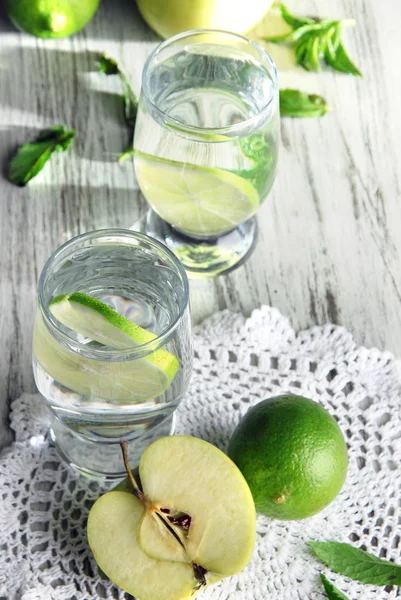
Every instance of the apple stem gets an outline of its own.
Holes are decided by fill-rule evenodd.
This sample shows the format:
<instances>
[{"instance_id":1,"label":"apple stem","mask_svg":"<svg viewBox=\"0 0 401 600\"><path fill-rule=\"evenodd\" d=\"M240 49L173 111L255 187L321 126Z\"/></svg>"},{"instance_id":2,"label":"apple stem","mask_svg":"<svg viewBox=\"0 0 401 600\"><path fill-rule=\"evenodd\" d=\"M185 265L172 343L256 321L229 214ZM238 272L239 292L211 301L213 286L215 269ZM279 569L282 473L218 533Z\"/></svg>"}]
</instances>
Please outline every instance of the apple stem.
<instances>
[{"instance_id":1,"label":"apple stem","mask_svg":"<svg viewBox=\"0 0 401 600\"><path fill-rule=\"evenodd\" d=\"M122 452L124 465L133 489L133 493L143 505L149 505L149 501L140 488L136 480L129 464L128 449L128 442L122 441L120 445ZM207 572L203 567L194 562L191 562L195 579L198 583L194 590L195 592L208 584L205 576ZM186 548L184 544L177 533L175 532L173 526L166 519L173 519L171 517L166 517L156 510L155 513L170 533L186 552ZM176 523L172 520L172 524L181 526L185 529L189 529L191 518L189 515L183 515L184 519L184 523ZM163 509L162 507L161 512L170 513L169 509Z\"/></svg>"},{"instance_id":2,"label":"apple stem","mask_svg":"<svg viewBox=\"0 0 401 600\"><path fill-rule=\"evenodd\" d=\"M147 504L147 501L145 495L141 490L133 474L129 464L128 449L128 442L122 441L120 444L122 451L123 459L125 468L130 481L132 485L134 494L143 504Z\"/></svg>"}]
</instances>

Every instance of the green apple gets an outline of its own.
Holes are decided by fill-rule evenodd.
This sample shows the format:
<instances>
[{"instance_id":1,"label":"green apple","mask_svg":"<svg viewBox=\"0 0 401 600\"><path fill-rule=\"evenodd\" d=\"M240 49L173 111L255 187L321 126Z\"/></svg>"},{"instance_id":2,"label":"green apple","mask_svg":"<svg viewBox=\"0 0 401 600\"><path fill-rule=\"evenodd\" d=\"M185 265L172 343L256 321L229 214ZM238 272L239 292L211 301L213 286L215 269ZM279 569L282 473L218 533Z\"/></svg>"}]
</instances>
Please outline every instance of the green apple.
<instances>
[{"instance_id":1,"label":"green apple","mask_svg":"<svg viewBox=\"0 0 401 600\"><path fill-rule=\"evenodd\" d=\"M255 25L263 17L270 7L272 0L250 0L246 2L239 0L137 0L137 5L144 19L154 31L162 37L167 38L181 32L196 29L218 29L240 33L245 33Z\"/></svg>"},{"instance_id":2,"label":"green apple","mask_svg":"<svg viewBox=\"0 0 401 600\"><path fill-rule=\"evenodd\" d=\"M199 590L243 569L251 558L255 540L255 507L248 485L239 470L225 454L207 442L190 436L171 436L157 440L146 449L139 464L140 488L129 468L125 452L125 458L129 479L97 500L90 512L88 520L88 541L98 565L114 583L140 600L188 600Z\"/></svg>"}]
</instances>

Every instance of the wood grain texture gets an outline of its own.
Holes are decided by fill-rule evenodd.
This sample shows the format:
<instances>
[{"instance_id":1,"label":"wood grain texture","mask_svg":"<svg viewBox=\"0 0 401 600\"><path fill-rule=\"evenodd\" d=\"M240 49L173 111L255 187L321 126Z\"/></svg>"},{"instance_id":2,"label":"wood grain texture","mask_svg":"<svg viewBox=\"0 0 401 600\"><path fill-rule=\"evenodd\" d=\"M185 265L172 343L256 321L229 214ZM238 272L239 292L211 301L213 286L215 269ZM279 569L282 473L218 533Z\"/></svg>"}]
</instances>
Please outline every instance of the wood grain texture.
<instances>
[{"instance_id":1,"label":"wood grain texture","mask_svg":"<svg viewBox=\"0 0 401 600\"><path fill-rule=\"evenodd\" d=\"M288 52L269 46L280 68L281 86L299 88L324 95L333 110L321 120L283 120L280 169L272 194L259 213L259 242L248 263L230 274L211 281L191 283L191 297L195 323L223 307L248 314L262 303L272 304L289 317L296 329L332 321L343 325L353 333L358 344L372 345L401 354L401 237L398 230L401 212L400 151L401 131L401 81L399 70L401 7L399 0L388 0L386 6L373 0L293 1L289 5L300 14L356 18L357 28L347 35L347 46L366 77L358 79L327 71L316 76L294 68ZM117 164L115 159L129 141L116 83L96 72L95 56L104 50L124 64L139 92L142 65L158 40L141 19L132 0L103 0L97 16L82 33L65 40L41 40L15 31L0 8L0 161L3 171L0 177L0 283L2 355L0 361L0 446L6 445L13 438L8 426L9 403L23 392L35 390L31 367L31 335L37 278L46 259L57 246L75 234L104 226L131 226L146 209L139 193L131 163ZM78 134L71 152L57 155L27 188L21 189L10 184L5 177L6 162L17 146L34 137L36 129L60 123L75 128ZM251 33L254 38L267 32L273 21L263 22Z\"/></svg>"}]
</instances>

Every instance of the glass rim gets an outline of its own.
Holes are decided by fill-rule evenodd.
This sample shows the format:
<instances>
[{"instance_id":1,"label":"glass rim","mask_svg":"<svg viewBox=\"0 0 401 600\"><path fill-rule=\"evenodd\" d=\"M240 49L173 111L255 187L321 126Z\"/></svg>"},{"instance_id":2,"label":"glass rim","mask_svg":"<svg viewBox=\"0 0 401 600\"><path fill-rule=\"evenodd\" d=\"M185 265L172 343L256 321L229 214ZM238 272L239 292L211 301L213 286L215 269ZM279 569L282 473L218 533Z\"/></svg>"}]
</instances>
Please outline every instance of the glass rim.
<instances>
[{"instance_id":1,"label":"glass rim","mask_svg":"<svg viewBox=\"0 0 401 600\"><path fill-rule=\"evenodd\" d=\"M194 29L177 34L161 42L150 54L145 63L142 73L142 84L141 93L146 99L151 106L164 121L170 123L176 129L200 135L228 135L247 128L259 120L264 113L267 112L275 99L278 88L278 72L274 61L267 51L258 43L242 35L230 31L215 29ZM185 38L201 34L221 34L245 42L257 50L261 56L268 64L271 70L270 74L273 83L272 92L266 104L253 116L233 125L218 128L202 127L184 124L180 121L172 117L158 107L152 100L149 93L147 82L147 77L151 62L155 59L160 52L175 42Z\"/></svg>"},{"instance_id":2,"label":"glass rim","mask_svg":"<svg viewBox=\"0 0 401 600\"><path fill-rule=\"evenodd\" d=\"M37 295L39 307L45 324L59 339L65 346L83 351L82 354L90 358L106 358L127 357L139 358L149 355L167 342L180 323L189 305L189 282L184 266L170 249L157 240L143 233L121 228L106 228L86 232L75 236L60 246L52 253L43 266L38 282ZM134 345L130 348L124 349L108 349L91 347L91 348L66 334L60 328L58 321L54 318L45 302L44 295L45 284L53 266L64 252L83 241L97 239L104 237L123 237L143 242L160 251L168 258L180 275L183 285L183 300L179 307L178 315L164 330L151 341Z\"/></svg>"}]
</instances>

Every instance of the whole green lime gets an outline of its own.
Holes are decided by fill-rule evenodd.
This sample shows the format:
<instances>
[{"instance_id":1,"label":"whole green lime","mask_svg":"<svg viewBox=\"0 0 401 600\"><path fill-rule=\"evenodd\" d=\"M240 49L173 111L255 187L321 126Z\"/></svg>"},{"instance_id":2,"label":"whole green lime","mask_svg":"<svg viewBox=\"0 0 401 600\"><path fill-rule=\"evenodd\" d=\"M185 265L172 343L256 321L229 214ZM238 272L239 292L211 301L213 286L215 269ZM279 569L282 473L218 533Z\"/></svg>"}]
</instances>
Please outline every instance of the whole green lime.
<instances>
[{"instance_id":1,"label":"whole green lime","mask_svg":"<svg viewBox=\"0 0 401 600\"><path fill-rule=\"evenodd\" d=\"M247 481L253 495L257 511L270 517L284 520L301 519L314 515L334 500L342 487L347 473L348 459L346 444L340 428L334 418L318 403L304 397L290 394L285 394L260 402L247 413L234 432L229 444L228 455L238 466Z\"/></svg>"},{"instance_id":2,"label":"whole green lime","mask_svg":"<svg viewBox=\"0 0 401 600\"><path fill-rule=\"evenodd\" d=\"M17 27L26 32L42 38L60 38L69 36L84 28L94 15L99 5L99 0L5 0L5 8L10 18Z\"/></svg>"}]
</instances>

